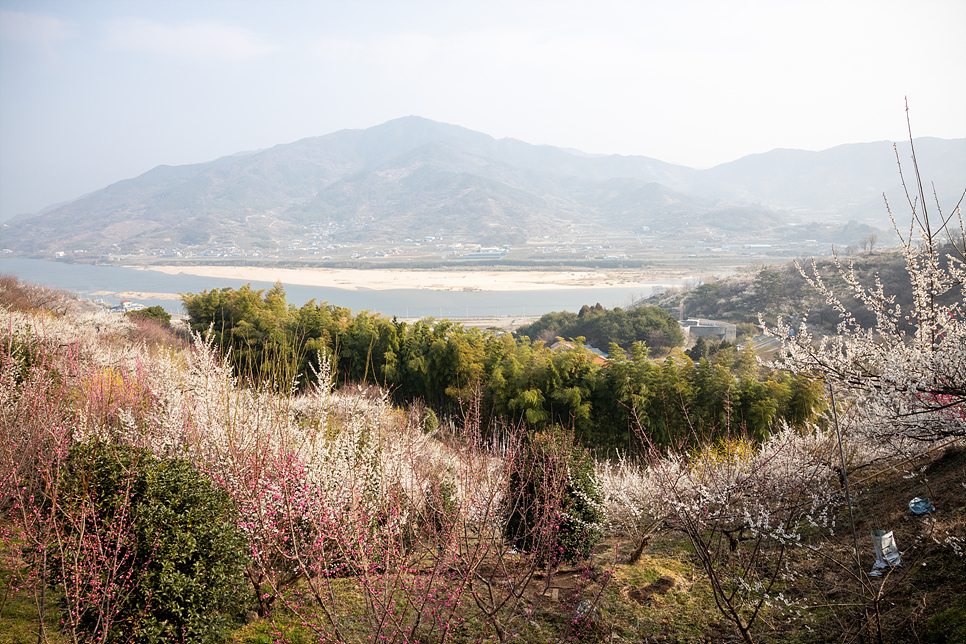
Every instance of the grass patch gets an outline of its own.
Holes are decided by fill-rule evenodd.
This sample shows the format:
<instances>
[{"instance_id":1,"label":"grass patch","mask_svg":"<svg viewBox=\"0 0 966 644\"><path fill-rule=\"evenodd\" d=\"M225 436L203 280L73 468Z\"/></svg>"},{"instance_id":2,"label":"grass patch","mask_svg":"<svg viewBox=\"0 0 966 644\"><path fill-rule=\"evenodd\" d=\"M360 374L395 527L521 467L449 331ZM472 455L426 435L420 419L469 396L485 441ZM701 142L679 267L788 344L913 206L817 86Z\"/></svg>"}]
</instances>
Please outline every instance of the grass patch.
<instances>
[{"instance_id":1,"label":"grass patch","mask_svg":"<svg viewBox=\"0 0 966 644\"><path fill-rule=\"evenodd\" d=\"M952 644L966 641L966 594L961 594L958 600L954 601L953 605L937 614L927 621L923 641L927 644ZM959 587L961 591L966 591L966 588Z\"/></svg>"},{"instance_id":2,"label":"grass patch","mask_svg":"<svg viewBox=\"0 0 966 644\"><path fill-rule=\"evenodd\" d=\"M0 594L0 644L19 644L38 641L39 625L38 613L32 588L11 590L9 586L10 570L3 571ZM56 597L48 591L47 601L48 605L44 626L47 644L56 644L67 643L70 639L60 630L59 617L59 610Z\"/></svg>"}]
</instances>

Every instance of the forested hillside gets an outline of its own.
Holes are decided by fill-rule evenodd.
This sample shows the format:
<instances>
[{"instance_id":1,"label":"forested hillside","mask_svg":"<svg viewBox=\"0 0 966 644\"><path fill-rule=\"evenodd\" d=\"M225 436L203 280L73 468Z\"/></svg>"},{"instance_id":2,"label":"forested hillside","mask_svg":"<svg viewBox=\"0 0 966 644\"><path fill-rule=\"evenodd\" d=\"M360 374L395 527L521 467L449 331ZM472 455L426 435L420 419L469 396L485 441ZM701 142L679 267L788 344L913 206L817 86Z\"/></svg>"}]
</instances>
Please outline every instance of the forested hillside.
<instances>
[{"instance_id":1,"label":"forested hillside","mask_svg":"<svg viewBox=\"0 0 966 644\"><path fill-rule=\"evenodd\" d=\"M584 337L585 343L597 348L605 348L614 343L622 347L629 347L636 342L644 342L653 355L663 355L673 347L683 346L685 339L677 321L665 311L657 307L641 306L626 311L620 308L607 310L598 303L593 306L585 305L576 313L564 311L545 314L539 320L519 328L515 334L519 337L525 336L537 341L551 343L558 337L569 339Z\"/></svg>"},{"instance_id":2,"label":"forested hillside","mask_svg":"<svg viewBox=\"0 0 966 644\"><path fill-rule=\"evenodd\" d=\"M867 327L875 324L875 315L848 286L842 271L849 277L854 272L856 283L866 289L873 289L881 282L884 295L907 311L913 304L913 289L910 283L905 258L898 249L883 249L852 256L812 260L803 258L798 263L753 267L738 274L718 279L712 278L688 290L673 290L644 299L642 304L675 309L683 304L683 318L703 318L758 325L760 313L771 326L780 318L797 328L803 321L816 333L822 335L834 334L840 321L839 311L806 279L817 277L830 288L842 293L841 302L859 324ZM944 270L949 267L950 256L955 256L953 243L948 241L937 248L937 264ZM948 306L959 296L954 290L935 294L938 302Z\"/></svg>"}]
</instances>

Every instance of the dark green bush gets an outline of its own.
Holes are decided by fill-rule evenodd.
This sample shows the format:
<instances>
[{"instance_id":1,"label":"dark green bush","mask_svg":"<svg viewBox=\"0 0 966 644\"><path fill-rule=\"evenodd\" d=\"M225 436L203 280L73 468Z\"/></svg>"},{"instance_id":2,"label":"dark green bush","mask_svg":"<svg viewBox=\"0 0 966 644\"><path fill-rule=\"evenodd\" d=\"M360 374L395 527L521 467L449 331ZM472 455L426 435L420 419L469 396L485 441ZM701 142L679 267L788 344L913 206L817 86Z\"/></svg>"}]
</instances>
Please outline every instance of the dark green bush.
<instances>
[{"instance_id":1,"label":"dark green bush","mask_svg":"<svg viewBox=\"0 0 966 644\"><path fill-rule=\"evenodd\" d=\"M431 434L437 430L439 426L439 422L437 416L433 410L427 407L426 407L422 416L423 428L426 433Z\"/></svg>"},{"instance_id":2,"label":"dark green bush","mask_svg":"<svg viewBox=\"0 0 966 644\"><path fill-rule=\"evenodd\" d=\"M137 317L156 321L163 326L169 326L171 321L171 316L162 306L151 306L138 311L132 311L126 314L128 317Z\"/></svg>"},{"instance_id":3,"label":"dark green bush","mask_svg":"<svg viewBox=\"0 0 966 644\"><path fill-rule=\"evenodd\" d=\"M62 472L60 506L54 516L68 543L80 541L78 516L87 514L85 529L102 531L106 544L117 543L112 533L128 532L118 559L122 569L117 577L129 580L108 639L142 643L179 642L204 643L223 641L227 637L231 611L239 611L247 559L244 538L235 525L229 497L183 459L159 459L146 451L98 442L75 445L69 454ZM54 561L55 583L64 581L75 563L69 554ZM99 612L88 607L79 626L92 635L98 627ZM94 585L108 580L95 575L88 584ZM79 588L76 595L82 598L89 589Z\"/></svg>"},{"instance_id":4,"label":"dark green bush","mask_svg":"<svg viewBox=\"0 0 966 644\"><path fill-rule=\"evenodd\" d=\"M936 614L929 619L926 625L923 641L929 644L949 644L966 641L966 596L961 596L949 603L947 608Z\"/></svg>"},{"instance_id":5,"label":"dark green bush","mask_svg":"<svg viewBox=\"0 0 966 644\"><path fill-rule=\"evenodd\" d=\"M567 311L547 313L530 325L521 326L514 334L518 337L525 336L533 340L544 340L550 343L558 336L567 339L584 338L586 344L599 348L608 347L612 342L626 348L637 342L646 342L648 347L662 352L684 344L685 338L676 319L663 309L651 306L642 306L627 310L619 308L606 309L598 303L593 307L584 305L576 315Z\"/></svg>"},{"instance_id":6,"label":"dark green bush","mask_svg":"<svg viewBox=\"0 0 966 644\"><path fill-rule=\"evenodd\" d=\"M505 503L506 520L504 533L507 540L520 550L534 553L551 561L575 561L589 558L593 548L603 538L603 498L595 475L593 458L586 451L577 445L572 434L558 427L532 435L521 457L510 472L508 493Z\"/></svg>"}]
</instances>

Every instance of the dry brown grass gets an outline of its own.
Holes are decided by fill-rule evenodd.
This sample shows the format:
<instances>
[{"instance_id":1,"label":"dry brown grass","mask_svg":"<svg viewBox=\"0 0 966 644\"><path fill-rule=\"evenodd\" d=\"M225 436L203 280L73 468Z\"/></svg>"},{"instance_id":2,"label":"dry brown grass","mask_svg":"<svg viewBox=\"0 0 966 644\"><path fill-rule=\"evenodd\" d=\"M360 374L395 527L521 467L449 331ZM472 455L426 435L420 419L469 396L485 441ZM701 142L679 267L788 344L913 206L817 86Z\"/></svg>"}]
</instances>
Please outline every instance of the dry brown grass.
<instances>
[{"instance_id":1,"label":"dry brown grass","mask_svg":"<svg viewBox=\"0 0 966 644\"><path fill-rule=\"evenodd\" d=\"M128 334L129 339L135 343L142 343L147 347L168 349L178 351L189 347L189 339L186 333L181 332L169 325L165 325L155 320L135 315L129 315L128 320L135 326Z\"/></svg>"},{"instance_id":2,"label":"dry brown grass","mask_svg":"<svg viewBox=\"0 0 966 644\"><path fill-rule=\"evenodd\" d=\"M853 483L855 528L862 570L868 574L875 561L871 530L892 531L902 557L902 566L879 578L871 578L864 588L853 575L856 571L852 532L847 512L843 511L834 535L826 535L820 553L799 550L792 564L799 575L787 592L802 608L800 616L772 626L784 628L783 641L822 642L859 642L858 624L869 615L864 641L877 641L880 628L883 641L892 643L957 642L955 633L937 633L937 615L963 597L966 586L966 556L958 554L952 538L966 538L966 451L962 446L951 446L897 467L886 467ZM907 505L915 496L928 497L937 509L934 513L917 517Z\"/></svg>"},{"instance_id":3,"label":"dry brown grass","mask_svg":"<svg viewBox=\"0 0 966 644\"><path fill-rule=\"evenodd\" d=\"M71 292L39 285L22 282L15 275L4 274L0 276L0 306L13 311L27 312L41 310L50 311L63 314L74 308L78 302L76 296Z\"/></svg>"}]
</instances>

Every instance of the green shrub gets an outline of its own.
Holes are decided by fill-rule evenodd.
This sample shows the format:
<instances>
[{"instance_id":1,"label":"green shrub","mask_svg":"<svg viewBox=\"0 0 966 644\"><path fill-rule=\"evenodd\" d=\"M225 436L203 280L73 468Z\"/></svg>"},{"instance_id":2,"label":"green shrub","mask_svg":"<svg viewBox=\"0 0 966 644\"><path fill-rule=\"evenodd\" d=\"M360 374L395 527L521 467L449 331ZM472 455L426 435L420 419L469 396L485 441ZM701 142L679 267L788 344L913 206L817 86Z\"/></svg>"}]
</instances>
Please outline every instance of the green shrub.
<instances>
[{"instance_id":1,"label":"green shrub","mask_svg":"<svg viewBox=\"0 0 966 644\"><path fill-rule=\"evenodd\" d=\"M962 596L951 602L949 606L929 619L926 626L923 641L929 644L943 644L966 641L966 597Z\"/></svg>"},{"instance_id":2,"label":"green shrub","mask_svg":"<svg viewBox=\"0 0 966 644\"><path fill-rule=\"evenodd\" d=\"M422 416L423 428L426 433L431 434L437 430L439 426L439 421L434 411L430 408L426 407Z\"/></svg>"},{"instance_id":3,"label":"green shrub","mask_svg":"<svg viewBox=\"0 0 966 644\"><path fill-rule=\"evenodd\" d=\"M758 335L762 332L760 327L756 324L751 322L738 322L736 325L736 340L740 341L745 339L752 338Z\"/></svg>"},{"instance_id":4,"label":"green shrub","mask_svg":"<svg viewBox=\"0 0 966 644\"><path fill-rule=\"evenodd\" d=\"M565 519L558 539L566 560L589 559L593 549L603 539L605 516L601 486L596 476L594 460L586 450L574 444L571 448L570 468L565 496Z\"/></svg>"},{"instance_id":5,"label":"green shrub","mask_svg":"<svg viewBox=\"0 0 966 644\"><path fill-rule=\"evenodd\" d=\"M136 311L132 311L126 314L131 317L138 317L153 320L164 326L170 326L171 315L160 306L152 306Z\"/></svg>"},{"instance_id":6,"label":"green shrub","mask_svg":"<svg viewBox=\"0 0 966 644\"><path fill-rule=\"evenodd\" d=\"M506 520L504 533L509 542L522 551L535 553L554 561L575 561L589 558L593 548L602 539L604 515L602 494L595 474L593 458L575 443L573 434L556 427L548 431L535 434L531 437L521 458L511 472L505 506Z\"/></svg>"},{"instance_id":7,"label":"green shrub","mask_svg":"<svg viewBox=\"0 0 966 644\"><path fill-rule=\"evenodd\" d=\"M239 610L247 559L244 538L234 523L229 497L183 459L159 459L146 451L98 442L74 445L62 469L60 505L54 516L68 543L84 543L78 529L100 530L106 544L124 543L117 558L121 571L115 578L128 579L108 640L122 639L141 643L180 642L205 643L222 641L228 636L229 613ZM55 581L69 584L75 560L68 554L54 560ZM100 613L89 607L80 620L80 629L94 635ZM109 580L94 574L86 584L92 587ZM75 597L95 596L89 588L78 588ZM77 521L79 515L89 517L84 524ZM118 542L114 534L127 535Z\"/></svg>"}]
</instances>

